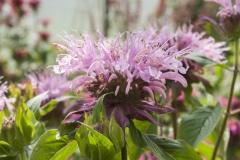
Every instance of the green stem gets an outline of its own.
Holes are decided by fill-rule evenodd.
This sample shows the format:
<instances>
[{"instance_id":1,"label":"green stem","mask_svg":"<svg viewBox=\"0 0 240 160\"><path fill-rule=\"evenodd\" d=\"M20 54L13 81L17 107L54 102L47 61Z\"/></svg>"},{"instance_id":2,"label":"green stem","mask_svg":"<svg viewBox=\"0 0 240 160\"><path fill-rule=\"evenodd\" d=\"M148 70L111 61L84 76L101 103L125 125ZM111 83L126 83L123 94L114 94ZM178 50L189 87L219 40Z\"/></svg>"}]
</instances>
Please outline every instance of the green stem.
<instances>
[{"instance_id":1,"label":"green stem","mask_svg":"<svg viewBox=\"0 0 240 160\"><path fill-rule=\"evenodd\" d=\"M234 72L231 86L229 98L228 100L227 111L225 114L225 115L222 126L221 127L220 133L219 134L217 140L212 156L212 160L215 160L220 143L221 142L224 131L225 130L227 121L230 114L230 112L232 101L234 90L234 88L237 76L238 70L238 59L239 45L239 41L238 38L235 42L235 57Z\"/></svg>"},{"instance_id":2,"label":"green stem","mask_svg":"<svg viewBox=\"0 0 240 160\"><path fill-rule=\"evenodd\" d=\"M27 160L26 153L25 155L24 149L20 154L20 160Z\"/></svg>"},{"instance_id":3,"label":"green stem","mask_svg":"<svg viewBox=\"0 0 240 160\"><path fill-rule=\"evenodd\" d=\"M173 127L174 139L177 139L177 134L178 130L177 117L178 119L177 114L178 113L172 113L171 117L172 115L172 123ZM172 107L175 108L175 103L176 102L172 101Z\"/></svg>"},{"instance_id":4,"label":"green stem","mask_svg":"<svg viewBox=\"0 0 240 160\"><path fill-rule=\"evenodd\" d=\"M121 150L121 160L127 160L127 150L126 141L125 144L123 148ZM125 140L126 138L125 133L125 129L123 129Z\"/></svg>"}]
</instances>

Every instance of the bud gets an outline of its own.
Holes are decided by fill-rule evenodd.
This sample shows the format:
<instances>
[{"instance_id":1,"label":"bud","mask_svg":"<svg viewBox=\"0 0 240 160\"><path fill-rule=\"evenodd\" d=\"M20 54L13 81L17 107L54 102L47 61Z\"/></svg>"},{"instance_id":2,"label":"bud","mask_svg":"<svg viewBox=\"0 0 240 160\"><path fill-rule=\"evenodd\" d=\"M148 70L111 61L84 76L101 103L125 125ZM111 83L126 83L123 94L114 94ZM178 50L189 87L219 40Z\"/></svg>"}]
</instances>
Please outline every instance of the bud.
<instances>
[{"instance_id":1,"label":"bud","mask_svg":"<svg viewBox=\"0 0 240 160\"><path fill-rule=\"evenodd\" d=\"M1 141L2 140L6 142L11 146L15 145L14 144L15 136L15 118L12 114L10 117L4 119L4 121L2 125Z\"/></svg>"}]
</instances>

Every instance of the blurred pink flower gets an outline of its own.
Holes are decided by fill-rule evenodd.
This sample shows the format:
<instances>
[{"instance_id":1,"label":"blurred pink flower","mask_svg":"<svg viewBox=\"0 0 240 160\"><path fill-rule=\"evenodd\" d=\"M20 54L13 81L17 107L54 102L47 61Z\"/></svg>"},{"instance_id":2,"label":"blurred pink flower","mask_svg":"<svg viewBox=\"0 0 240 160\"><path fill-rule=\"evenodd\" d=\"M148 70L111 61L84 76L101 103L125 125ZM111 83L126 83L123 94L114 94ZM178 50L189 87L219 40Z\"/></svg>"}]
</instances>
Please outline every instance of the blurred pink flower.
<instances>
[{"instance_id":1,"label":"blurred pink flower","mask_svg":"<svg viewBox=\"0 0 240 160\"><path fill-rule=\"evenodd\" d=\"M182 28L178 28L177 32L176 33L176 38L175 42L179 50L180 50L183 48L189 47L191 49L196 52L200 52L201 53L208 58L216 62L221 62L226 57L223 55L224 51L230 50L229 49L231 48L225 47L227 42L217 42L211 37L206 38L205 36L205 32L197 33L199 32L194 32L192 31L193 27L191 24L189 27L187 25L183 25Z\"/></svg>"},{"instance_id":2,"label":"blurred pink flower","mask_svg":"<svg viewBox=\"0 0 240 160\"><path fill-rule=\"evenodd\" d=\"M50 35L50 33L45 31L40 31L39 34L40 39L44 41L47 41L49 39Z\"/></svg>"},{"instance_id":3,"label":"blurred pink flower","mask_svg":"<svg viewBox=\"0 0 240 160\"><path fill-rule=\"evenodd\" d=\"M30 0L29 2L29 6L34 10L36 11L38 8L40 4L40 0Z\"/></svg>"},{"instance_id":4,"label":"blurred pink flower","mask_svg":"<svg viewBox=\"0 0 240 160\"><path fill-rule=\"evenodd\" d=\"M224 18L233 16L238 15L240 15L240 0L235 0L235 4L233 6L232 1L233 0L204 0L207 1L213 2L217 3L222 6L222 7L218 13L216 14L219 16Z\"/></svg>"},{"instance_id":5,"label":"blurred pink flower","mask_svg":"<svg viewBox=\"0 0 240 160\"><path fill-rule=\"evenodd\" d=\"M139 158L138 160L158 160L154 155L152 152L144 152Z\"/></svg>"},{"instance_id":6,"label":"blurred pink flower","mask_svg":"<svg viewBox=\"0 0 240 160\"><path fill-rule=\"evenodd\" d=\"M48 73L47 71L42 71L38 73L37 74L33 73L28 74L27 76L30 81L33 88L33 89L37 90L38 95L39 94L49 91L47 96L45 98L44 96L43 102L44 104L55 98L57 98L61 96L70 90L69 87L69 82L66 78L66 77L62 75L58 75L52 72Z\"/></svg>"},{"instance_id":7,"label":"blurred pink flower","mask_svg":"<svg viewBox=\"0 0 240 160\"><path fill-rule=\"evenodd\" d=\"M230 137L229 144L231 145L235 144L236 145L240 145L240 121L236 119L232 118L233 119L229 119L227 123L227 125L230 131Z\"/></svg>"},{"instance_id":8,"label":"blurred pink flower","mask_svg":"<svg viewBox=\"0 0 240 160\"><path fill-rule=\"evenodd\" d=\"M51 20L47 18L41 20L41 24L45 27L46 27L50 24Z\"/></svg>"},{"instance_id":9,"label":"blurred pink flower","mask_svg":"<svg viewBox=\"0 0 240 160\"><path fill-rule=\"evenodd\" d=\"M6 93L8 92L7 82L2 83L1 79L4 77L0 77L0 111L2 111L5 105L7 106L10 111L12 111L14 108L11 103L15 102L15 98L7 98L5 94Z\"/></svg>"}]
</instances>

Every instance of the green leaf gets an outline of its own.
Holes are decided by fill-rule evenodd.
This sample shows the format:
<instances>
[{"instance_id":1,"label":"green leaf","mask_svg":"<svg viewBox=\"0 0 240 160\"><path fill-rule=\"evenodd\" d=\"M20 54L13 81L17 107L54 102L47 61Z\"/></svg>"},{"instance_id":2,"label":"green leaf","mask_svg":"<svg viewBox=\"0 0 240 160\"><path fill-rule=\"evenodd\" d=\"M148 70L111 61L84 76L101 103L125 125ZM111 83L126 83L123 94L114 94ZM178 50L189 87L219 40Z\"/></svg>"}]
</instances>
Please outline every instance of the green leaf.
<instances>
[{"instance_id":1,"label":"green leaf","mask_svg":"<svg viewBox=\"0 0 240 160\"><path fill-rule=\"evenodd\" d=\"M0 156L3 155L8 155L9 154L11 150L10 145L6 142L4 141L0 141Z\"/></svg>"},{"instance_id":2,"label":"green leaf","mask_svg":"<svg viewBox=\"0 0 240 160\"><path fill-rule=\"evenodd\" d=\"M115 151L113 143L106 137L102 134L96 131L90 127L85 124L81 123L92 133L90 134L88 134L88 139L91 150L91 160L110 160L114 159L115 155Z\"/></svg>"},{"instance_id":3,"label":"green leaf","mask_svg":"<svg viewBox=\"0 0 240 160\"><path fill-rule=\"evenodd\" d=\"M230 133L228 128L225 128L222 139L220 143L219 149L221 154L220 156L222 160L226 160L227 154L226 155L227 151L228 143L229 143ZM208 136L206 140L207 140L209 144L210 142L213 147L215 143L216 143L218 135L219 135L222 125L224 117L222 116L218 123L211 134Z\"/></svg>"},{"instance_id":4,"label":"green leaf","mask_svg":"<svg viewBox=\"0 0 240 160\"><path fill-rule=\"evenodd\" d=\"M216 107L202 107L194 108L187 116L183 117L179 127L178 139L182 139L184 140L190 145L194 148L196 148L198 144L208 136L213 130L217 124L221 116L222 107L218 104L217 103Z\"/></svg>"},{"instance_id":5,"label":"green leaf","mask_svg":"<svg viewBox=\"0 0 240 160\"><path fill-rule=\"evenodd\" d=\"M52 111L56 105L60 102L73 98L79 98L75 96L63 96L52 100L40 108L40 115L43 116Z\"/></svg>"},{"instance_id":6,"label":"green leaf","mask_svg":"<svg viewBox=\"0 0 240 160\"><path fill-rule=\"evenodd\" d=\"M48 93L48 92L49 91L45 92L31 99L27 102L26 103L30 110L33 112L36 119L39 120L40 116L40 112L39 109L40 111L40 106L43 99Z\"/></svg>"},{"instance_id":7,"label":"green leaf","mask_svg":"<svg viewBox=\"0 0 240 160\"><path fill-rule=\"evenodd\" d=\"M19 106L16 113L15 126L15 137L16 135L15 145L16 149L20 149L24 147L25 146L29 145L35 133L34 121L35 119L32 111L28 109L26 105L23 102L23 104Z\"/></svg>"},{"instance_id":8,"label":"green leaf","mask_svg":"<svg viewBox=\"0 0 240 160\"><path fill-rule=\"evenodd\" d=\"M218 63L208 58L201 53L197 52L193 52L195 53L190 53L184 56L184 58L187 58L195 61L203 67L211 66L219 64L222 64L226 62L227 61L224 61L220 63Z\"/></svg>"},{"instance_id":9,"label":"green leaf","mask_svg":"<svg viewBox=\"0 0 240 160\"><path fill-rule=\"evenodd\" d=\"M103 107L103 102L104 98L107 94L111 94L112 93L108 93L103 95L99 98L98 99L93 109L92 114L92 124L94 124L102 121L102 119L101 115L106 113L102 113L103 111L104 105Z\"/></svg>"},{"instance_id":10,"label":"green leaf","mask_svg":"<svg viewBox=\"0 0 240 160\"><path fill-rule=\"evenodd\" d=\"M74 123L65 123L61 124L58 128L58 132L60 133L60 136L62 136L66 135L70 137L74 137L77 130L77 126L80 124Z\"/></svg>"},{"instance_id":11,"label":"green leaf","mask_svg":"<svg viewBox=\"0 0 240 160\"><path fill-rule=\"evenodd\" d=\"M219 41L227 41L230 39L226 37L224 33L220 28L221 27L216 25L218 24L214 24L210 22L205 22L207 23L201 24L201 27L211 36L216 40Z\"/></svg>"},{"instance_id":12,"label":"green leaf","mask_svg":"<svg viewBox=\"0 0 240 160\"><path fill-rule=\"evenodd\" d=\"M78 147L77 142L74 140L70 139L66 136L64 136L60 137L59 132L58 134L57 130L49 130L39 138L36 145L33 149L32 153L30 157L30 160L52 160L67 159Z\"/></svg>"},{"instance_id":13,"label":"green leaf","mask_svg":"<svg viewBox=\"0 0 240 160\"><path fill-rule=\"evenodd\" d=\"M45 133L46 130L44 125L41 123L37 121L36 123L35 121L35 132L34 136L31 141L31 143L33 143L38 140L41 135Z\"/></svg>"},{"instance_id":14,"label":"green leaf","mask_svg":"<svg viewBox=\"0 0 240 160\"><path fill-rule=\"evenodd\" d=\"M159 148L163 148L163 150L173 157L176 160L201 160L201 159L191 146L186 143L185 141L181 140L174 140L166 138L155 136L157 135L147 135L150 140L156 144Z\"/></svg>"},{"instance_id":15,"label":"green leaf","mask_svg":"<svg viewBox=\"0 0 240 160\"><path fill-rule=\"evenodd\" d=\"M137 147L132 143L131 138L129 135L129 132L127 127L126 131L126 135L127 145L129 146L128 148L128 152L131 153L131 156L129 156L130 160L134 160L138 159L143 152L143 149ZM142 132L152 134L157 134L157 127L156 125L151 123L147 121L144 121L134 120L134 124L138 130L140 130Z\"/></svg>"},{"instance_id":16,"label":"green leaf","mask_svg":"<svg viewBox=\"0 0 240 160\"><path fill-rule=\"evenodd\" d=\"M124 135L122 128L118 125L113 115L113 113L110 120L109 130L109 134L110 138L114 145L115 146L116 152L120 152L121 149L125 146L125 142Z\"/></svg>"},{"instance_id":17,"label":"green leaf","mask_svg":"<svg viewBox=\"0 0 240 160\"><path fill-rule=\"evenodd\" d=\"M131 121L129 128L130 132L130 133L133 143L137 146L141 148L147 148L151 150L157 158L167 160L187 160L185 159L194 160L201 160L201 159L198 155L194 150L194 149L189 146L185 141L181 140L174 140L156 136L157 135L149 134L144 134L139 131L134 125Z\"/></svg>"},{"instance_id":18,"label":"green leaf","mask_svg":"<svg viewBox=\"0 0 240 160\"><path fill-rule=\"evenodd\" d=\"M81 125L75 135L75 138L78 144L80 152L80 156L84 158L91 158L91 150L89 145L88 136L89 132L87 128L83 125Z\"/></svg>"},{"instance_id":19,"label":"green leaf","mask_svg":"<svg viewBox=\"0 0 240 160\"><path fill-rule=\"evenodd\" d=\"M129 127L129 132L133 143L138 147L143 149L145 148L150 149L157 158L165 160L175 160L170 155L163 150L163 148L158 147L152 140L148 138L148 136L142 133L135 127L133 122L131 120Z\"/></svg>"}]
</instances>

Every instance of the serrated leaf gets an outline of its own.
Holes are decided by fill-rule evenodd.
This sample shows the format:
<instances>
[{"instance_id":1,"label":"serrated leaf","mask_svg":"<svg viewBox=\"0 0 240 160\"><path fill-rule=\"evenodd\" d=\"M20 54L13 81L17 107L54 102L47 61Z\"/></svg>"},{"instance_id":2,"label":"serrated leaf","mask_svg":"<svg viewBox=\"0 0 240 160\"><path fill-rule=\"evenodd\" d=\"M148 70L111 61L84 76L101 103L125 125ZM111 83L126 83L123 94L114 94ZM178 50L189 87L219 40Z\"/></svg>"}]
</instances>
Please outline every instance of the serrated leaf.
<instances>
[{"instance_id":1,"label":"serrated leaf","mask_svg":"<svg viewBox=\"0 0 240 160\"><path fill-rule=\"evenodd\" d=\"M14 148L18 150L19 149L23 148L25 146L29 145L35 133L34 120L35 119L32 111L28 109L26 105L23 102L23 104L19 106L16 113L15 126L15 136L16 136Z\"/></svg>"},{"instance_id":2,"label":"serrated leaf","mask_svg":"<svg viewBox=\"0 0 240 160\"><path fill-rule=\"evenodd\" d=\"M155 136L157 135L151 135L147 134L148 138L153 142L160 148L161 148L170 155L176 160L201 160L201 159L191 146L186 143L185 141L181 140L174 140L166 138Z\"/></svg>"},{"instance_id":3,"label":"serrated leaf","mask_svg":"<svg viewBox=\"0 0 240 160\"><path fill-rule=\"evenodd\" d=\"M39 120L40 116L40 112L39 109L40 111L40 106L43 99L48 93L48 91L43 93L42 93L26 102L27 105L29 109L33 112L36 119Z\"/></svg>"},{"instance_id":4,"label":"serrated leaf","mask_svg":"<svg viewBox=\"0 0 240 160\"><path fill-rule=\"evenodd\" d=\"M36 142L42 134L44 134L46 130L44 125L41 123L37 121L35 123L35 133L31 141L32 144Z\"/></svg>"},{"instance_id":5,"label":"serrated leaf","mask_svg":"<svg viewBox=\"0 0 240 160\"><path fill-rule=\"evenodd\" d=\"M221 116L222 107L218 104L217 103L216 107L202 107L194 108L187 116L183 117L179 127L178 139L180 139L184 140L190 145L194 148L196 148L199 143L206 138L213 130L217 124Z\"/></svg>"},{"instance_id":6,"label":"serrated leaf","mask_svg":"<svg viewBox=\"0 0 240 160\"><path fill-rule=\"evenodd\" d=\"M52 160L67 159L78 147L77 142L74 140L70 139L66 136L64 136L60 137L59 132L58 134L57 130L49 130L39 138L36 145L33 149L32 153L30 157L30 160Z\"/></svg>"},{"instance_id":7,"label":"serrated leaf","mask_svg":"<svg viewBox=\"0 0 240 160\"><path fill-rule=\"evenodd\" d=\"M91 150L91 160L110 160L114 159L115 155L115 151L113 143L106 137L102 134L96 131L90 127L85 124L81 123L92 133L90 134L88 134L88 139Z\"/></svg>"},{"instance_id":8,"label":"serrated leaf","mask_svg":"<svg viewBox=\"0 0 240 160\"><path fill-rule=\"evenodd\" d=\"M181 140L174 140L156 136L157 135L149 134L144 134L139 131L134 125L131 121L129 128L131 137L135 145L141 148L147 148L151 150L157 158L167 160L187 160L185 159L194 160L201 160L201 159L198 155L194 150L194 149L189 146L185 141Z\"/></svg>"},{"instance_id":9,"label":"serrated leaf","mask_svg":"<svg viewBox=\"0 0 240 160\"><path fill-rule=\"evenodd\" d=\"M112 115L110 120L109 129L109 134L110 138L114 145L117 153L118 152L125 146L125 144L124 133L122 129L117 123L113 115Z\"/></svg>"},{"instance_id":10,"label":"serrated leaf","mask_svg":"<svg viewBox=\"0 0 240 160\"><path fill-rule=\"evenodd\" d=\"M58 103L72 98L79 98L75 96L63 96L52 100L46 104L41 107L40 110L40 115L43 116L52 111Z\"/></svg>"},{"instance_id":11,"label":"serrated leaf","mask_svg":"<svg viewBox=\"0 0 240 160\"><path fill-rule=\"evenodd\" d=\"M58 131L60 135L61 136L62 136L66 135L70 137L74 137L77 130L78 129L76 129L79 124L75 123L65 123L61 124L58 128Z\"/></svg>"},{"instance_id":12,"label":"serrated leaf","mask_svg":"<svg viewBox=\"0 0 240 160\"><path fill-rule=\"evenodd\" d=\"M81 125L77 131L75 135L75 138L78 144L80 152L80 156L84 158L89 158L90 160L91 156L91 150L89 145L88 136L89 132L87 128L83 125Z\"/></svg>"},{"instance_id":13,"label":"serrated leaf","mask_svg":"<svg viewBox=\"0 0 240 160\"><path fill-rule=\"evenodd\" d=\"M134 160L138 159L143 152L143 149L137 147L132 143L131 138L128 133L129 133L128 129L126 129L126 136L127 144L129 147L128 146L128 151L130 154L129 158L131 159L129 160ZM157 127L156 125L151 123L147 121L142 121L134 120L134 124L138 130L144 133L155 134L157 134Z\"/></svg>"},{"instance_id":14,"label":"serrated leaf","mask_svg":"<svg viewBox=\"0 0 240 160\"><path fill-rule=\"evenodd\" d=\"M193 52L195 53L190 53L184 56L184 58L187 58L195 61L203 67L214 66L212 65L222 64L226 62L227 61L224 61L220 63L218 63L208 58L201 53L197 52Z\"/></svg>"},{"instance_id":15,"label":"serrated leaf","mask_svg":"<svg viewBox=\"0 0 240 160\"><path fill-rule=\"evenodd\" d=\"M6 142L4 141L0 141L0 155L8 155L10 153L11 149L10 145Z\"/></svg>"},{"instance_id":16,"label":"serrated leaf","mask_svg":"<svg viewBox=\"0 0 240 160\"><path fill-rule=\"evenodd\" d=\"M134 125L132 121L130 121L129 130L130 136L132 140L133 143L138 147L144 149L146 148L151 150L156 157L160 159L169 160L174 160L173 157L172 157L161 148L156 145L152 140L148 138L148 136L140 132Z\"/></svg>"}]
</instances>

